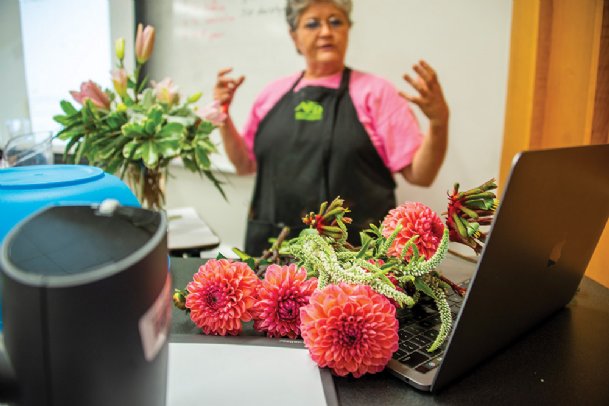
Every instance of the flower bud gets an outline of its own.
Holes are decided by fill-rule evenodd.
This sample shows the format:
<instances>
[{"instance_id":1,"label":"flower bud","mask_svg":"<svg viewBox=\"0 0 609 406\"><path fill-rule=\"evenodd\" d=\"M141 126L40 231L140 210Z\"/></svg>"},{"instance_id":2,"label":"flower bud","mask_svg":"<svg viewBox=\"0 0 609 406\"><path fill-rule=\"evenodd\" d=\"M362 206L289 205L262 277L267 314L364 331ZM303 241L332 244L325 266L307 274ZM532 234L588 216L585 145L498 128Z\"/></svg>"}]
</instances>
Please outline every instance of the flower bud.
<instances>
[{"instance_id":1,"label":"flower bud","mask_svg":"<svg viewBox=\"0 0 609 406\"><path fill-rule=\"evenodd\" d=\"M492 221L492 217L497 207L496 195L490 191L497 188L494 178L479 186L468 190L459 192L459 184L455 183L453 191L449 196L448 210L445 214L447 217L446 221L449 231L450 240L464 244L472 248L478 255L482 249L486 234L480 230L480 226L488 226Z\"/></svg>"},{"instance_id":2,"label":"flower bud","mask_svg":"<svg viewBox=\"0 0 609 406\"><path fill-rule=\"evenodd\" d=\"M188 97L187 102L190 103L194 103L198 101L202 95L201 91L196 93Z\"/></svg>"},{"instance_id":3,"label":"flower bud","mask_svg":"<svg viewBox=\"0 0 609 406\"><path fill-rule=\"evenodd\" d=\"M127 72L123 68L119 69L116 69L111 72L113 85L115 90L121 97L125 97L127 94L128 81Z\"/></svg>"},{"instance_id":4,"label":"flower bud","mask_svg":"<svg viewBox=\"0 0 609 406\"><path fill-rule=\"evenodd\" d=\"M149 25L144 28L140 22L137 29L135 48L136 59L139 64L144 64L150 57L152 53L154 47L155 37L155 28Z\"/></svg>"},{"instance_id":5,"label":"flower bud","mask_svg":"<svg viewBox=\"0 0 609 406\"><path fill-rule=\"evenodd\" d=\"M222 111L219 101L216 100L211 103L203 107L201 111L197 111L197 114L203 119L210 122L215 126L219 126L223 124L227 117L227 114Z\"/></svg>"},{"instance_id":6,"label":"flower bud","mask_svg":"<svg viewBox=\"0 0 609 406\"><path fill-rule=\"evenodd\" d=\"M109 97L105 94L97 84L92 81L82 82L80 89L80 92L74 91L70 91L70 93L77 102L84 105L87 99L88 99L97 107L105 110L109 110L110 106L110 101Z\"/></svg>"},{"instance_id":7,"label":"flower bud","mask_svg":"<svg viewBox=\"0 0 609 406\"><path fill-rule=\"evenodd\" d=\"M153 92L156 98L159 102L164 103L170 106L179 102L179 98L178 87L174 85L173 80L167 77L160 82L156 84L153 80L151 83L153 87Z\"/></svg>"},{"instance_id":8,"label":"flower bud","mask_svg":"<svg viewBox=\"0 0 609 406\"><path fill-rule=\"evenodd\" d=\"M123 61L124 57L125 43L125 39L123 38L118 38L115 42L115 54L119 61Z\"/></svg>"},{"instance_id":9,"label":"flower bud","mask_svg":"<svg viewBox=\"0 0 609 406\"><path fill-rule=\"evenodd\" d=\"M172 294L172 299L175 307L176 307L181 310L185 310L186 308L186 297L183 291L176 289L175 290L173 296Z\"/></svg>"}]
</instances>

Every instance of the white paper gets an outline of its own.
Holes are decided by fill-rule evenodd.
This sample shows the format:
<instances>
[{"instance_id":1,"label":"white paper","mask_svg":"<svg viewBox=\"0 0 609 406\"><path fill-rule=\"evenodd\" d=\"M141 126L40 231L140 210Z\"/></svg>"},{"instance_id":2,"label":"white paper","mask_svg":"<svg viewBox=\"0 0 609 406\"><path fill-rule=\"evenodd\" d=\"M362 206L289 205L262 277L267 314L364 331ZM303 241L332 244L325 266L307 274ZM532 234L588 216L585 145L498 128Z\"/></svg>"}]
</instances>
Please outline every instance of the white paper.
<instances>
[{"instance_id":1,"label":"white paper","mask_svg":"<svg viewBox=\"0 0 609 406\"><path fill-rule=\"evenodd\" d=\"M214 246L220 244L220 239L198 215L194 208L190 207L185 207L166 210L169 221L168 232L168 249L182 249L206 247Z\"/></svg>"},{"instance_id":2,"label":"white paper","mask_svg":"<svg viewBox=\"0 0 609 406\"><path fill-rule=\"evenodd\" d=\"M181 343L169 342L168 389L167 406L224 405L276 405L305 406L326 405L320 370L310 357L307 349L301 348L275 347L208 343Z\"/></svg>"}]
</instances>

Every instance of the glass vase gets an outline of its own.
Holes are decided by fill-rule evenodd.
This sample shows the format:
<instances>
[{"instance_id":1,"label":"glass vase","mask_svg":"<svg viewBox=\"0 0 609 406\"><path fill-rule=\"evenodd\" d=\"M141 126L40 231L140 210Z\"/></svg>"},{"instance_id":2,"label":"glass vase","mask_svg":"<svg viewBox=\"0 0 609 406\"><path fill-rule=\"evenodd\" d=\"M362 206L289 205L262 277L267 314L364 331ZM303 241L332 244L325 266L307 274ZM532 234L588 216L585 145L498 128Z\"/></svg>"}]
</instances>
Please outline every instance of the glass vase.
<instances>
[{"instance_id":1,"label":"glass vase","mask_svg":"<svg viewBox=\"0 0 609 406\"><path fill-rule=\"evenodd\" d=\"M126 173L126 183L134 193L142 206L142 207L154 210L163 210L165 203L165 192L166 168L149 168L141 164L131 164Z\"/></svg>"}]
</instances>

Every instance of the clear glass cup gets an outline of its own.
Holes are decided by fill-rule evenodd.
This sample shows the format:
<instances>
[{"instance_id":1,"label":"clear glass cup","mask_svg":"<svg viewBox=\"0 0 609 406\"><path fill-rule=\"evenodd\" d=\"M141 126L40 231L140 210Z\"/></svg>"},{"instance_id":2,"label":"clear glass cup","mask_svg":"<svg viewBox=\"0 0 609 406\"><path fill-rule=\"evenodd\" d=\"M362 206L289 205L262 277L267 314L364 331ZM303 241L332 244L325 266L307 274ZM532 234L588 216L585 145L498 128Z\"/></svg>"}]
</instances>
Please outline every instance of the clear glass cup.
<instances>
[{"instance_id":1,"label":"clear glass cup","mask_svg":"<svg viewBox=\"0 0 609 406\"><path fill-rule=\"evenodd\" d=\"M27 118L14 118L12 119L5 120L5 125L6 133L7 137L5 141L7 142L11 138L15 136L20 135L31 132L31 121Z\"/></svg>"},{"instance_id":2,"label":"clear glass cup","mask_svg":"<svg viewBox=\"0 0 609 406\"><path fill-rule=\"evenodd\" d=\"M4 163L6 167L33 165L45 165L53 163L52 138L52 133L49 131L34 132L17 136L10 139L6 145L4 152Z\"/></svg>"},{"instance_id":3,"label":"clear glass cup","mask_svg":"<svg viewBox=\"0 0 609 406\"><path fill-rule=\"evenodd\" d=\"M27 118L13 118L4 121L4 131L0 130L0 168L8 166L3 159L4 151L9 141L13 138L20 135L31 133L31 121Z\"/></svg>"}]
</instances>

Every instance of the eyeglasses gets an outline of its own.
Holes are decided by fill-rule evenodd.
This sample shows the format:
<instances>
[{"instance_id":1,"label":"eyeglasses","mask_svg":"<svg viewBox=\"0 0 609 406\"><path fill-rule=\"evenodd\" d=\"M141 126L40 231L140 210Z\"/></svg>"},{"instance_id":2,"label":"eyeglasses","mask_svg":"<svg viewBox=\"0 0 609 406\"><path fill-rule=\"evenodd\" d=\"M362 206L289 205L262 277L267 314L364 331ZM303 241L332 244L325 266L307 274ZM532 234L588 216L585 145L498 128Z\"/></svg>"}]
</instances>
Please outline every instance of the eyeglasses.
<instances>
[{"instance_id":1,"label":"eyeglasses","mask_svg":"<svg viewBox=\"0 0 609 406\"><path fill-rule=\"evenodd\" d=\"M310 18L304 22L301 28L303 28L309 31L315 31L320 29L324 23L321 19L315 18ZM327 19L326 23L329 29L334 29L334 30L342 28L346 25L346 21L338 17L332 16Z\"/></svg>"}]
</instances>

